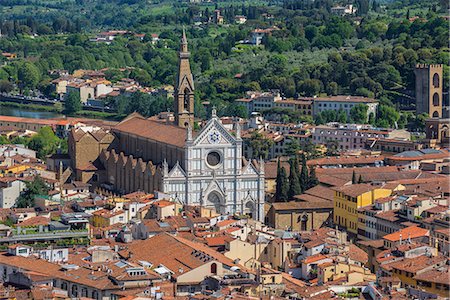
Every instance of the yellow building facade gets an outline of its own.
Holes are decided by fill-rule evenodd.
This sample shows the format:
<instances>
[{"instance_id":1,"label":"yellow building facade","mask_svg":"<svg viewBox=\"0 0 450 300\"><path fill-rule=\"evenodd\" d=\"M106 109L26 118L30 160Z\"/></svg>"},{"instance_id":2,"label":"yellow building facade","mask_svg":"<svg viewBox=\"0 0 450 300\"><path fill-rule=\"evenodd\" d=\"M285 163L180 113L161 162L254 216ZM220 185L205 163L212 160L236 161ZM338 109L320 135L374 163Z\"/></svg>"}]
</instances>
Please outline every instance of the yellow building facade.
<instances>
[{"instance_id":1,"label":"yellow building facade","mask_svg":"<svg viewBox=\"0 0 450 300\"><path fill-rule=\"evenodd\" d=\"M368 184L351 184L353 185L344 186L340 188L336 189L334 199L334 214L333 219L335 224L345 229L352 234L357 235L358 231L358 209L364 206L371 205L377 199L390 196L393 190L377 188Z\"/></svg>"}]
</instances>

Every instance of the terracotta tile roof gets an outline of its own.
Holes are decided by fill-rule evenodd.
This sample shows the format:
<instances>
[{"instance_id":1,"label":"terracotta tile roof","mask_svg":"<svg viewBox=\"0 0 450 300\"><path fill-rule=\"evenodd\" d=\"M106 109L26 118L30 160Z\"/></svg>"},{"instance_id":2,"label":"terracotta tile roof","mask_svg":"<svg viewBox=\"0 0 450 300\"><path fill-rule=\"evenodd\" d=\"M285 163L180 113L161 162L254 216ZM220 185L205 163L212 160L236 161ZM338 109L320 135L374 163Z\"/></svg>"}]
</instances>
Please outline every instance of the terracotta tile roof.
<instances>
[{"instance_id":1,"label":"terracotta tile roof","mask_svg":"<svg viewBox=\"0 0 450 300\"><path fill-rule=\"evenodd\" d=\"M305 243L304 246L305 247L309 249L322 245L326 243L324 240L320 239L315 239L311 240Z\"/></svg>"},{"instance_id":2,"label":"terracotta tile roof","mask_svg":"<svg viewBox=\"0 0 450 300\"><path fill-rule=\"evenodd\" d=\"M222 235L224 236L217 236L213 237L205 238L205 243L206 241L207 246L212 247L222 246L231 241L235 239L231 237L226 235Z\"/></svg>"},{"instance_id":3,"label":"terracotta tile roof","mask_svg":"<svg viewBox=\"0 0 450 300\"><path fill-rule=\"evenodd\" d=\"M361 156L357 157L350 156L346 157L328 157L309 160L307 162L308 165L324 166L327 165L361 165L374 164L375 162L384 161L384 156Z\"/></svg>"},{"instance_id":4,"label":"terracotta tile roof","mask_svg":"<svg viewBox=\"0 0 450 300\"><path fill-rule=\"evenodd\" d=\"M160 207L165 207L174 205L176 203L166 200L161 200L154 202L153 205Z\"/></svg>"},{"instance_id":5,"label":"terracotta tile roof","mask_svg":"<svg viewBox=\"0 0 450 300\"><path fill-rule=\"evenodd\" d=\"M324 262L326 263L319 264L317 267L322 269L325 268L332 266L334 266L334 263L332 262Z\"/></svg>"},{"instance_id":6,"label":"terracotta tile roof","mask_svg":"<svg viewBox=\"0 0 450 300\"><path fill-rule=\"evenodd\" d=\"M198 267L212 260L216 260L228 266L235 266L232 260L201 243L194 242L183 238L165 233L162 233L146 240L133 241L131 244L127 244L128 250L119 252L121 256L128 256L129 251L133 253L133 260L143 260L151 263L155 266L162 264L174 272L176 277L182 274Z\"/></svg>"},{"instance_id":7,"label":"terracotta tile roof","mask_svg":"<svg viewBox=\"0 0 450 300\"><path fill-rule=\"evenodd\" d=\"M421 153L421 155L413 156L405 155L405 152L400 153L393 156L388 157L388 160L393 162L400 161L418 161L435 159L439 159L448 158L450 154L448 150L442 150L438 153L429 153L425 154L420 151L406 151L407 153L412 152Z\"/></svg>"},{"instance_id":8,"label":"terracotta tile roof","mask_svg":"<svg viewBox=\"0 0 450 300\"><path fill-rule=\"evenodd\" d=\"M144 219L144 224L147 228L147 229L149 233L172 232L176 232L176 229L169 224L164 222L159 222L158 220L154 219ZM162 223L167 225L164 226L161 226Z\"/></svg>"},{"instance_id":9,"label":"terracotta tile roof","mask_svg":"<svg viewBox=\"0 0 450 300\"><path fill-rule=\"evenodd\" d=\"M319 253L320 254L317 254L307 257L301 261L303 262L301 263L308 264L312 263L322 260L329 258L327 256Z\"/></svg>"},{"instance_id":10,"label":"terracotta tile roof","mask_svg":"<svg viewBox=\"0 0 450 300\"><path fill-rule=\"evenodd\" d=\"M10 122L15 123L13 122L24 123L39 124L41 125L52 126L55 124L54 120L48 119L40 119L30 118L18 117L10 116L0 115L0 121L6 122Z\"/></svg>"},{"instance_id":11,"label":"terracotta tile roof","mask_svg":"<svg viewBox=\"0 0 450 300\"><path fill-rule=\"evenodd\" d=\"M436 283L447 285L449 284L449 280L450 276L449 271L450 267L446 265L443 269L439 270L430 270L417 275L413 278L419 281L431 282Z\"/></svg>"},{"instance_id":12,"label":"terracotta tile roof","mask_svg":"<svg viewBox=\"0 0 450 300\"><path fill-rule=\"evenodd\" d=\"M187 219L182 216L172 216L165 218L164 221L170 224L170 225L178 230L185 230L190 231L190 227Z\"/></svg>"},{"instance_id":13,"label":"terracotta tile roof","mask_svg":"<svg viewBox=\"0 0 450 300\"><path fill-rule=\"evenodd\" d=\"M429 209L425 210L427 213L436 214L445 212L450 209L449 208L448 206L438 205Z\"/></svg>"},{"instance_id":14,"label":"terracotta tile roof","mask_svg":"<svg viewBox=\"0 0 450 300\"><path fill-rule=\"evenodd\" d=\"M429 236L429 230L415 226L411 226L400 230L391 234L386 235L382 238L384 239L392 242L396 242L400 240L400 236L401 234L403 240L410 238L412 239L422 237Z\"/></svg>"},{"instance_id":15,"label":"terracotta tile roof","mask_svg":"<svg viewBox=\"0 0 450 300\"><path fill-rule=\"evenodd\" d=\"M321 199L317 199L319 198L312 199L315 197L311 196L304 196L301 198L307 198L316 201L298 201L280 202L272 203L272 207L276 210L295 210L300 209L298 210L305 209L332 209L333 207L333 203L334 202L322 200L324 201L317 201Z\"/></svg>"},{"instance_id":16,"label":"terracotta tile roof","mask_svg":"<svg viewBox=\"0 0 450 300\"><path fill-rule=\"evenodd\" d=\"M166 124L152 120L146 119L141 116L135 115L125 119L117 125L111 129L115 132L121 132L139 136L163 143L176 146L177 147L184 147L185 143L186 135L187 134L186 129L172 125Z\"/></svg>"},{"instance_id":17,"label":"terracotta tile roof","mask_svg":"<svg viewBox=\"0 0 450 300\"><path fill-rule=\"evenodd\" d=\"M358 196L376 189L376 187L369 184L350 184L352 185L343 186L339 188L337 188L334 190L341 192L346 195L352 197L358 197Z\"/></svg>"},{"instance_id":18,"label":"terracotta tile roof","mask_svg":"<svg viewBox=\"0 0 450 300\"><path fill-rule=\"evenodd\" d=\"M319 201L333 201L335 192L333 189L319 184L319 185L307 190L302 194L300 195L294 196L295 199L312 202Z\"/></svg>"},{"instance_id":19,"label":"terracotta tile roof","mask_svg":"<svg viewBox=\"0 0 450 300\"><path fill-rule=\"evenodd\" d=\"M368 255L365 251L353 244L350 244L349 249L349 258L355 261L357 261L363 263L363 264L368 262Z\"/></svg>"},{"instance_id":20,"label":"terracotta tile roof","mask_svg":"<svg viewBox=\"0 0 450 300\"><path fill-rule=\"evenodd\" d=\"M317 97L303 97L299 99L316 101L337 102L349 102L368 103L376 103L379 101L373 98L368 98L360 96L340 95L336 95L338 96Z\"/></svg>"},{"instance_id":21,"label":"terracotta tile roof","mask_svg":"<svg viewBox=\"0 0 450 300\"><path fill-rule=\"evenodd\" d=\"M436 265L441 265L446 264L447 258L442 256L430 257L425 256L427 255L422 255L414 258L406 258L400 261L394 262L390 264L390 268L408 272L416 274L415 273L427 267L430 267Z\"/></svg>"},{"instance_id":22,"label":"terracotta tile roof","mask_svg":"<svg viewBox=\"0 0 450 300\"><path fill-rule=\"evenodd\" d=\"M122 198L129 199L134 199L147 198L151 199L154 198L154 194L144 193L146 192L140 191L135 191L137 192L130 193L122 196Z\"/></svg>"},{"instance_id":23,"label":"terracotta tile roof","mask_svg":"<svg viewBox=\"0 0 450 300\"><path fill-rule=\"evenodd\" d=\"M96 216L100 216L104 218L110 218L124 213L124 211L122 210L113 210L103 209L96 211L92 213L92 214Z\"/></svg>"},{"instance_id":24,"label":"terracotta tile roof","mask_svg":"<svg viewBox=\"0 0 450 300\"><path fill-rule=\"evenodd\" d=\"M227 220L225 220L217 222L216 226L219 227L224 227L229 226L231 225L239 222L239 220L229 219Z\"/></svg>"},{"instance_id":25,"label":"terracotta tile roof","mask_svg":"<svg viewBox=\"0 0 450 300\"><path fill-rule=\"evenodd\" d=\"M41 225L48 225L50 221L50 219L46 217L41 216L37 216L25 220L22 222L17 224L17 226L26 227L33 227Z\"/></svg>"},{"instance_id":26,"label":"terracotta tile roof","mask_svg":"<svg viewBox=\"0 0 450 300\"><path fill-rule=\"evenodd\" d=\"M400 217L398 215L399 210L390 210L392 211L381 212L375 215L375 219L376 218L387 220L393 222L399 221L400 219Z\"/></svg>"},{"instance_id":27,"label":"terracotta tile roof","mask_svg":"<svg viewBox=\"0 0 450 300\"><path fill-rule=\"evenodd\" d=\"M59 278L66 281L73 282L90 287L93 287L102 290L114 288L106 273L102 272L94 271L80 267L78 270L62 271L60 265L55 264L39 259L32 257L12 256L5 254L0 254L0 264L10 266L24 270L37 272L53 277ZM119 289L118 285L115 289Z\"/></svg>"},{"instance_id":28,"label":"terracotta tile roof","mask_svg":"<svg viewBox=\"0 0 450 300\"><path fill-rule=\"evenodd\" d=\"M268 179L276 179L277 175L277 165L278 167L277 161L270 161L265 163L265 169L264 167L265 174L265 178ZM280 163L281 167L284 167L288 175L290 171L289 164L289 163L285 161L281 161Z\"/></svg>"},{"instance_id":29,"label":"terracotta tile roof","mask_svg":"<svg viewBox=\"0 0 450 300\"><path fill-rule=\"evenodd\" d=\"M317 177L320 183L325 184L331 186L342 186L352 181L332 176L325 174L317 174Z\"/></svg>"},{"instance_id":30,"label":"terracotta tile roof","mask_svg":"<svg viewBox=\"0 0 450 300\"><path fill-rule=\"evenodd\" d=\"M450 236L449 230L445 228L443 229L439 229L435 230L435 232L446 235L446 236Z\"/></svg>"},{"instance_id":31,"label":"terracotta tile roof","mask_svg":"<svg viewBox=\"0 0 450 300\"><path fill-rule=\"evenodd\" d=\"M384 247L384 241L381 239L377 240L372 240L362 241L358 241L358 244L365 246L373 247L376 248L380 248Z\"/></svg>"}]
</instances>

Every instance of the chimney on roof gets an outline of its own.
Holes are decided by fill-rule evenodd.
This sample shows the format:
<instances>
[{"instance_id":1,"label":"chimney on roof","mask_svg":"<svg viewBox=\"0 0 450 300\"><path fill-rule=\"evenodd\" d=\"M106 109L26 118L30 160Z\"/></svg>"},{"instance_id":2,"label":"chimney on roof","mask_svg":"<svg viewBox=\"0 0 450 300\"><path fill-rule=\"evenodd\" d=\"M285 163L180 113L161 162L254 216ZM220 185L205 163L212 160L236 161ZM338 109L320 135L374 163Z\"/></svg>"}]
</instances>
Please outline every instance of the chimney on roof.
<instances>
[{"instance_id":1,"label":"chimney on roof","mask_svg":"<svg viewBox=\"0 0 450 300\"><path fill-rule=\"evenodd\" d=\"M402 243L402 234L400 233L399 245L403 244Z\"/></svg>"},{"instance_id":2,"label":"chimney on roof","mask_svg":"<svg viewBox=\"0 0 450 300\"><path fill-rule=\"evenodd\" d=\"M411 233L408 233L408 243L411 244Z\"/></svg>"}]
</instances>

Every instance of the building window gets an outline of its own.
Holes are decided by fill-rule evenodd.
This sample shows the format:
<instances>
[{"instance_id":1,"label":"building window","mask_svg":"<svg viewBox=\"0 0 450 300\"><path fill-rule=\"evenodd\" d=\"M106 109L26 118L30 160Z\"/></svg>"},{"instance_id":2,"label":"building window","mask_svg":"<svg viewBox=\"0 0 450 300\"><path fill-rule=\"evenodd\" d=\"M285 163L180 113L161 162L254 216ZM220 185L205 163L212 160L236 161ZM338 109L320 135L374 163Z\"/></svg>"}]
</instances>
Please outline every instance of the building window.
<instances>
[{"instance_id":1,"label":"building window","mask_svg":"<svg viewBox=\"0 0 450 300\"><path fill-rule=\"evenodd\" d=\"M439 106L440 104L439 94L437 92L433 94L433 105L435 106Z\"/></svg>"},{"instance_id":2,"label":"building window","mask_svg":"<svg viewBox=\"0 0 450 300\"><path fill-rule=\"evenodd\" d=\"M77 285L73 285L71 291L72 296L77 297L78 295L78 290Z\"/></svg>"},{"instance_id":3,"label":"building window","mask_svg":"<svg viewBox=\"0 0 450 300\"><path fill-rule=\"evenodd\" d=\"M435 73L433 76L433 84L434 88L439 88L440 84L440 79L438 73Z\"/></svg>"},{"instance_id":4,"label":"building window","mask_svg":"<svg viewBox=\"0 0 450 300\"><path fill-rule=\"evenodd\" d=\"M217 265L216 263L212 263L211 265L210 272L213 274L217 274Z\"/></svg>"}]
</instances>

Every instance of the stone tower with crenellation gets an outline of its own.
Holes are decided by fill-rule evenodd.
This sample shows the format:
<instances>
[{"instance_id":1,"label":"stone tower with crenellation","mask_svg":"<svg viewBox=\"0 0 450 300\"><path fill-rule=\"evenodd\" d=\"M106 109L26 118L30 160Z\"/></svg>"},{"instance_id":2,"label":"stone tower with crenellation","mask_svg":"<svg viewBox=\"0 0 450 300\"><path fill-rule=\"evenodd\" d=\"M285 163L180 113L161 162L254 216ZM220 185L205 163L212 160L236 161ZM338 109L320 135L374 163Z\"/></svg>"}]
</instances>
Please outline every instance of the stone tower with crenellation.
<instances>
[{"instance_id":1,"label":"stone tower with crenellation","mask_svg":"<svg viewBox=\"0 0 450 300\"><path fill-rule=\"evenodd\" d=\"M185 127L191 126L192 129L194 125L194 83L189 61L190 54L188 50L187 37L183 28L183 32L179 54L178 74L177 77L175 91L174 102L175 124L181 127Z\"/></svg>"},{"instance_id":2,"label":"stone tower with crenellation","mask_svg":"<svg viewBox=\"0 0 450 300\"><path fill-rule=\"evenodd\" d=\"M416 100L416 114L426 113L433 118L441 118L443 110L443 72L443 64L437 64L431 65L423 64L417 64L415 70L416 82L415 86Z\"/></svg>"}]
</instances>

